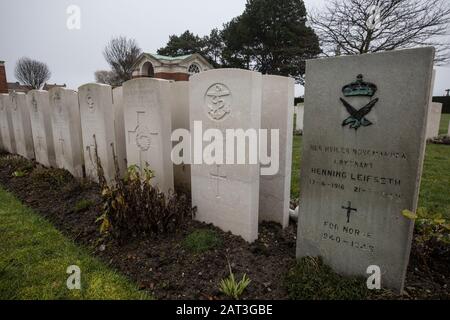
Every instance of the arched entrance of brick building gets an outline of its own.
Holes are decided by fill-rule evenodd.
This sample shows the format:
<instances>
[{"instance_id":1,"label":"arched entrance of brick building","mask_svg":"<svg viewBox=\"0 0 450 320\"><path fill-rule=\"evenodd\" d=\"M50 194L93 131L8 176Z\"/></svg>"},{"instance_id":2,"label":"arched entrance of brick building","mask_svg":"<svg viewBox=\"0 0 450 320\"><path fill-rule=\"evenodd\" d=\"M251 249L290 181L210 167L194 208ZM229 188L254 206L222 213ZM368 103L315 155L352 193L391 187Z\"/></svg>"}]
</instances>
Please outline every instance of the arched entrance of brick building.
<instances>
[{"instance_id":1,"label":"arched entrance of brick building","mask_svg":"<svg viewBox=\"0 0 450 320\"><path fill-rule=\"evenodd\" d=\"M142 70L142 74L145 78L146 77L154 78L154 68L151 62L147 62L143 65Z\"/></svg>"}]
</instances>

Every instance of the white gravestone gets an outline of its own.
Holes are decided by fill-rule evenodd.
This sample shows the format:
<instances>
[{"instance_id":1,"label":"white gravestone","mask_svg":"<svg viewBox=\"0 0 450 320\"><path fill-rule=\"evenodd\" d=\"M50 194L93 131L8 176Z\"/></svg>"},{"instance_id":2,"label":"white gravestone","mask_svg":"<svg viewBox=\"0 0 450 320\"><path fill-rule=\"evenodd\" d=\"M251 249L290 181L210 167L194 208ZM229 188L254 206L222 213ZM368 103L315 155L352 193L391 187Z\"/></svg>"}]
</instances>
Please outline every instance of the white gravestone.
<instances>
[{"instance_id":1,"label":"white gravestone","mask_svg":"<svg viewBox=\"0 0 450 320\"><path fill-rule=\"evenodd\" d=\"M56 163L52 128L49 102L49 95L47 91L37 90L33 90L27 93L27 99L30 115L34 146L36 161L41 164L48 167L56 167Z\"/></svg>"},{"instance_id":2,"label":"white gravestone","mask_svg":"<svg viewBox=\"0 0 450 320\"><path fill-rule=\"evenodd\" d=\"M99 84L87 84L80 87L78 92L83 141L84 159L86 172L86 176L94 181L98 181L96 158L96 146L98 156L101 162L105 177L108 183L114 182L115 172L113 151L116 147L115 142L114 117L112 98L112 90L110 86Z\"/></svg>"},{"instance_id":3,"label":"white gravestone","mask_svg":"<svg viewBox=\"0 0 450 320\"><path fill-rule=\"evenodd\" d=\"M113 89L113 95L114 117L115 132L116 142L116 146L115 151L120 171L122 176L126 173L127 168L126 149L126 144L125 125L124 120L123 97L123 87L118 87Z\"/></svg>"},{"instance_id":4,"label":"white gravestone","mask_svg":"<svg viewBox=\"0 0 450 320\"><path fill-rule=\"evenodd\" d=\"M172 121L172 130L183 129L189 130L190 125L189 118L189 82L184 81L171 82L171 87L173 102L171 103ZM176 190L187 191L191 191L191 169L190 164L183 163L179 165L174 165L174 185ZM179 144L178 140L174 145Z\"/></svg>"},{"instance_id":5,"label":"white gravestone","mask_svg":"<svg viewBox=\"0 0 450 320\"><path fill-rule=\"evenodd\" d=\"M135 165L139 166L142 170L148 166L154 173L153 184L163 192L168 193L171 189L173 192L173 164L171 160L171 135L172 131L171 126L171 85L170 81L147 78L141 78L128 81L123 86L123 100L125 119L125 130L128 166Z\"/></svg>"},{"instance_id":6,"label":"white gravestone","mask_svg":"<svg viewBox=\"0 0 450 320\"><path fill-rule=\"evenodd\" d=\"M77 92L75 91L62 88L53 88L49 92L50 108L51 119L52 123L56 162L58 167L69 171L74 177L83 178L83 165L84 157L83 152L80 111Z\"/></svg>"},{"instance_id":7,"label":"white gravestone","mask_svg":"<svg viewBox=\"0 0 450 320\"><path fill-rule=\"evenodd\" d=\"M404 284L413 233L414 222L401 214L403 210L416 211L425 147L426 121L430 96L434 55L433 47L356 56L314 60L307 61L307 81L305 91L305 121L302 160L300 209L297 246L297 257L320 256L340 274L368 277L367 268L373 265L380 267L382 286L401 291Z\"/></svg>"},{"instance_id":8,"label":"white gravestone","mask_svg":"<svg viewBox=\"0 0 450 320\"><path fill-rule=\"evenodd\" d=\"M427 123L427 128L426 139L431 139L439 136L439 132L441 119L442 111L442 103L434 103L434 102L430 104Z\"/></svg>"},{"instance_id":9,"label":"white gravestone","mask_svg":"<svg viewBox=\"0 0 450 320\"><path fill-rule=\"evenodd\" d=\"M291 78L275 76L263 76L263 80L262 91L261 128L269 130L279 130L279 169L276 175L261 175L260 180L259 221L273 221L281 224L283 228L288 227L289 221L291 175L293 128L293 117L294 111L292 107L294 100L294 80ZM268 133L268 146L270 146L270 133ZM270 154L276 151L268 149Z\"/></svg>"},{"instance_id":10,"label":"white gravestone","mask_svg":"<svg viewBox=\"0 0 450 320\"><path fill-rule=\"evenodd\" d=\"M27 96L23 93L16 93L14 92L10 94L10 100L9 98L11 116L14 133L14 139L16 146L16 153L30 160L35 158L34 150L30 114L27 105Z\"/></svg>"},{"instance_id":11,"label":"white gravestone","mask_svg":"<svg viewBox=\"0 0 450 320\"><path fill-rule=\"evenodd\" d=\"M196 219L207 223L211 223L225 231L238 235L250 243L258 238L258 222L260 169L259 162L255 164L241 164L225 164L221 165L214 162L210 165L205 163L201 164L194 159L191 169L192 204L197 207ZM236 69L219 69L205 72L192 76L190 80L190 109L191 135L194 130L194 122L201 121L203 130L214 129L221 131L224 138L226 129L241 129L245 131L249 129L259 130L261 125L262 78L260 73ZM203 151L212 141L203 141ZM194 137L199 145L202 137ZM200 147L194 143L193 150ZM232 156L226 154L224 149L224 158ZM247 142L246 153L250 150Z\"/></svg>"},{"instance_id":12,"label":"white gravestone","mask_svg":"<svg viewBox=\"0 0 450 320\"><path fill-rule=\"evenodd\" d=\"M300 103L295 107L296 113L296 125L295 130L301 132L303 132L304 122L304 103Z\"/></svg>"},{"instance_id":13,"label":"white gravestone","mask_svg":"<svg viewBox=\"0 0 450 320\"><path fill-rule=\"evenodd\" d=\"M10 98L8 94L0 94L0 128L2 140L1 147L6 151L13 154L16 153L15 143L14 138L14 133L12 123L10 107Z\"/></svg>"}]
</instances>

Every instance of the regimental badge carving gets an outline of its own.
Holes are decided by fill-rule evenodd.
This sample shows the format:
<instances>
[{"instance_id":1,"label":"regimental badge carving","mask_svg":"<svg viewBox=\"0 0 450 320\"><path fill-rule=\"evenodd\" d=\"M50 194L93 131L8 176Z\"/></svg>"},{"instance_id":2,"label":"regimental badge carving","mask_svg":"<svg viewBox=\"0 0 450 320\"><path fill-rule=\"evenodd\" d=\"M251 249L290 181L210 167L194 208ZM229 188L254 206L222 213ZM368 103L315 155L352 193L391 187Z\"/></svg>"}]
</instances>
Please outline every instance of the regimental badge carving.
<instances>
[{"instance_id":1,"label":"regimental badge carving","mask_svg":"<svg viewBox=\"0 0 450 320\"><path fill-rule=\"evenodd\" d=\"M86 97L86 102L88 106L89 111L93 113L95 111L94 106L94 101L91 95L90 90L88 90L88 93Z\"/></svg>"},{"instance_id":2,"label":"regimental badge carving","mask_svg":"<svg viewBox=\"0 0 450 320\"><path fill-rule=\"evenodd\" d=\"M363 75L359 74L356 81L343 87L342 92L345 97L368 97L370 101L363 107L359 110L352 106L349 102L342 98L339 98L350 115L350 116L343 121L342 126L344 127L348 125L351 129L358 130L361 126L366 127L374 124L365 117L372 111L372 110L376 104L379 100L378 98L371 100L377 91L377 87L375 84L366 82L363 81Z\"/></svg>"},{"instance_id":3,"label":"regimental badge carving","mask_svg":"<svg viewBox=\"0 0 450 320\"><path fill-rule=\"evenodd\" d=\"M144 152L149 150L151 145L151 137L150 130L145 126L139 126L136 130L136 144L140 150Z\"/></svg>"},{"instance_id":4,"label":"regimental badge carving","mask_svg":"<svg viewBox=\"0 0 450 320\"><path fill-rule=\"evenodd\" d=\"M32 103L33 110L34 112L38 112L37 103L35 96L34 94L32 97L31 105Z\"/></svg>"},{"instance_id":5,"label":"regimental badge carving","mask_svg":"<svg viewBox=\"0 0 450 320\"><path fill-rule=\"evenodd\" d=\"M152 144L152 136L156 136L159 134L155 132L154 133L144 124L145 118L146 113L138 111L137 114L137 123L136 128L132 131L128 131L129 139L130 141L134 140L136 145L140 151L145 152L151 148Z\"/></svg>"},{"instance_id":6,"label":"regimental badge carving","mask_svg":"<svg viewBox=\"0 0 450 320\"><path fill-rule=\"evenodd\" d=\"M226 85L217 83L211 86L207 91L205 96L205 100L206 110L208 115L212 120L217 121L224 120L231 112L231 108L232 96L230 91Z\"/></svg>"}]
</instances>

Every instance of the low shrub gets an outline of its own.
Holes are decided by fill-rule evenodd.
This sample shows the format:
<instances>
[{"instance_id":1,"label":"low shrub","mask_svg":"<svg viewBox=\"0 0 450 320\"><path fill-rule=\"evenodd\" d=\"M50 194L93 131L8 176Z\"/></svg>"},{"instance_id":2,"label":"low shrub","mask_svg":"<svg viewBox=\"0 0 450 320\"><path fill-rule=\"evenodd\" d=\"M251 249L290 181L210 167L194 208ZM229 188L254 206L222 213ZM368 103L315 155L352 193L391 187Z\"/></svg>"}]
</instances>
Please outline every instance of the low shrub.
<instances>
[{"instance_id":1,"label":"low shrub","mask_svg":"<svg viewBox=\"0 0 450 320\"><path fill-rule=\"evenodd\" d=\"M287 289L290 299L297 300L360 300L368 298L369 293L366 284L366 279L360 278L356 278L344 277L337 274L328 266L324 264L321 258L304 257L290 270L285 278L284 284Z\"/></svg>"},{"instance_id":2,"label":"low shrub","mask_svg":"<svg viewBox=\"0 0 450 320\"><path fill-rule=\"evenodd\" d=\"M220 238L217 233L211 230L196 230L190 234L184 239L183 243L183 247L191 252L196 253L196 254L205 252L212 249L220 246L222 242Z\"/></svg>"},{"instance_id":3,"label":"low shrub","mask_svg":"<svg viewBox=\"0 0 450 320\"><path fill-rule=\"evenodd\" d=\"M450 221L443 218L442 214L431 213L425 208L419 208L416 213L405 210L403 213L404 216L415 221L415 235L411 253L412 259L418 262L421 268L431 273L439 264L446 265L450 264ZM450 274L447 267L446 270L440 271L441 273Z\"/></svg>"},{"instance_id":4,"label":"low shrub","mask_svg":"<svg viewBox=\"0 0 450 320\"><path fill-rule=\"evenodd\" d=\"M137 166L133 166L129 167L125 178L121 179L119 168L113 146L113 151L116 175L114 181L108 185L106 181L101 163L96 150L95 151L99 181L103 202L103 213L97 220L101 222L100 231L103 233L108 233L121 241L128 239L131 237L170 233L175 232L185 219L192 218L193 211L189 201L185 196L179 196L172 192L167 195L162 192L152 185L153 173L148 167L142 170Z\"/></svg>"}]
</instances>

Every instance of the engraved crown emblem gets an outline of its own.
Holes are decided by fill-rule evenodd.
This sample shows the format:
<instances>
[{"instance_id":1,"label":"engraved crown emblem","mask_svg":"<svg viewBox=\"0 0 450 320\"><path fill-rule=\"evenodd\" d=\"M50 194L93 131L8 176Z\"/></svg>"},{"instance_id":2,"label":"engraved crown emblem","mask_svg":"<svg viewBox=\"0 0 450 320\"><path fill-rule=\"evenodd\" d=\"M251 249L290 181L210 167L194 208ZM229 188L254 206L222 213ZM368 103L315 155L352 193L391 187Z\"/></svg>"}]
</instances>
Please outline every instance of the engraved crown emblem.
<instances>
[{"instance_id":1,"label":"engraved crown emblem","mask_svg":"<svg viewBox=\"0 0 450 320\"><path fill-rule=\"evenodd\" d=\"M367 96L370 97L374 96L377 90L377 86L374 84L363 81L363 75L359 74L356 81L343 87L342 91L345 97L363 96Z\"/></svg>"}]
</instances>

